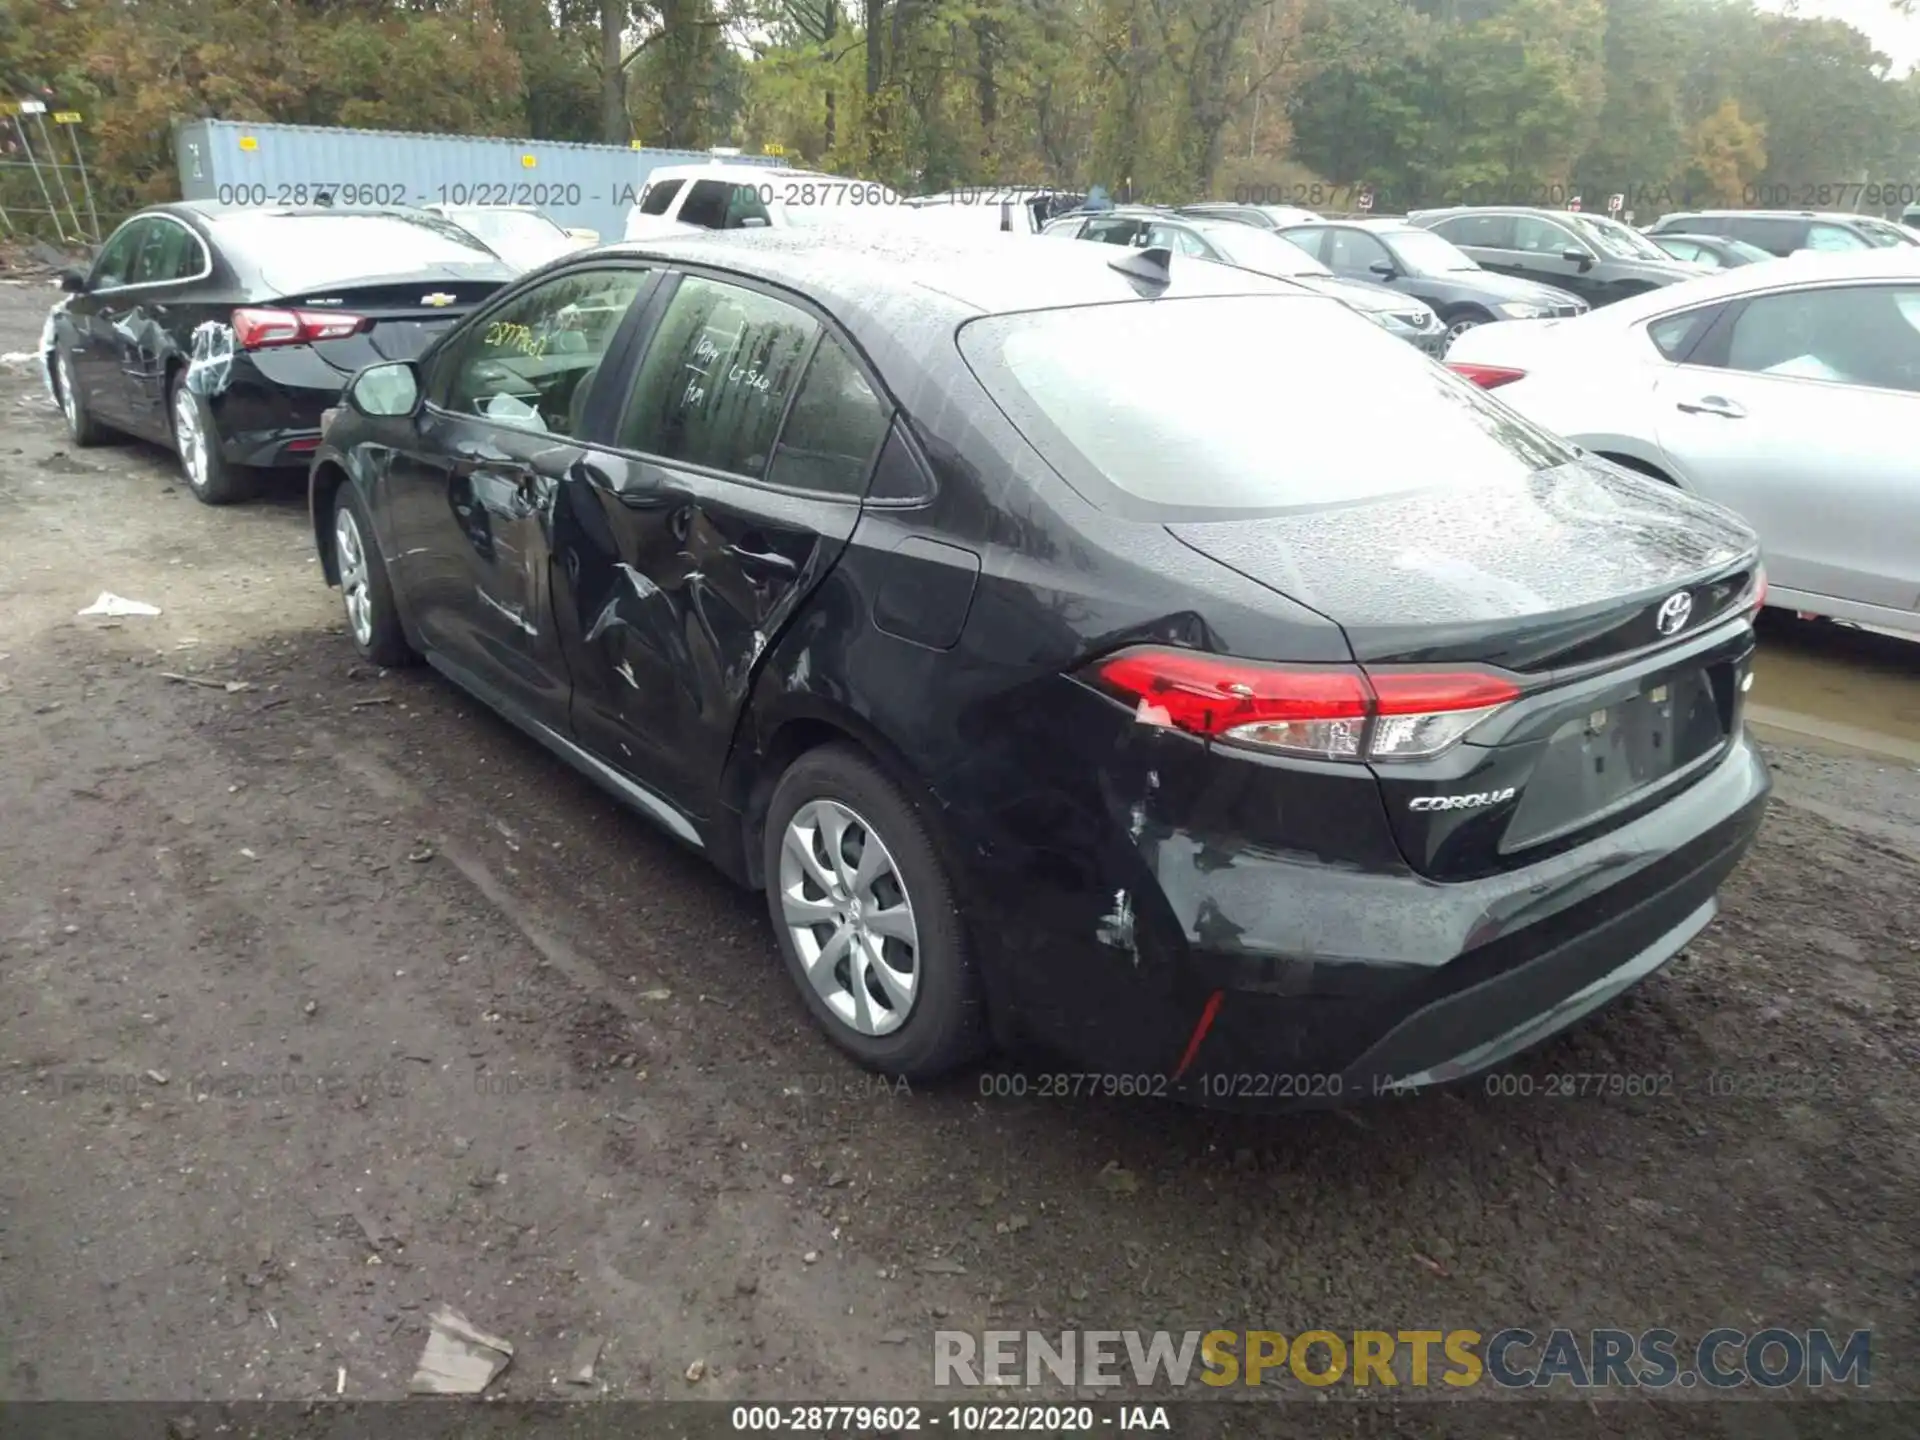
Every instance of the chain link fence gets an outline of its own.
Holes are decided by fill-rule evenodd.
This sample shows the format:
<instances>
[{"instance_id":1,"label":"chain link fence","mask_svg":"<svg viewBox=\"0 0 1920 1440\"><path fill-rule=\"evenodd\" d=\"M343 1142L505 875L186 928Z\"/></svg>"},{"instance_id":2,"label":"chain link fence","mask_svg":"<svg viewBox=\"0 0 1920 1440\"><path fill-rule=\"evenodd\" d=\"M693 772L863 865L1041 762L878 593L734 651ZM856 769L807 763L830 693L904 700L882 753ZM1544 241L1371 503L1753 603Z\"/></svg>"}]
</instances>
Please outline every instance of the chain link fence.
<instances>
[{"instance_id":1,"label":"chain link fence","mask_svg":"<svg viewBox=\"0 0 1920 1440\"><path fill-rule=\"evenodd\" d=\"M48 242L67 252L84 251L100 244L104 233L85 159L82 115L78 112L52 109L45 101L31 99L15 102L0 102L0 238Z\"/></svg>"}]
</instances>

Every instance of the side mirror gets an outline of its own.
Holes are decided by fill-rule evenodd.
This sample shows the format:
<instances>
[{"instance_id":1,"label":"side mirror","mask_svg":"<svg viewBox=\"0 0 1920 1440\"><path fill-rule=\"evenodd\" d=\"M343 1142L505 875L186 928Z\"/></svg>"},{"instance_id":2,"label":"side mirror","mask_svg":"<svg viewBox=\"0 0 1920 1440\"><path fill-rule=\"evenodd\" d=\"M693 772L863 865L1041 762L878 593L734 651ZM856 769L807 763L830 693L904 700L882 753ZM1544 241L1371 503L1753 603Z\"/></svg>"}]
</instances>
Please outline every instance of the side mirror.
<instances>
[{"instance_id":1,"label":"side mirror","mask_svg":"<svg viewBox=\"0 0 1920 1440\"><path fill-rule=\"evenodd\" d=\"M1398 277L1399 272L1390 261L1377 261L1370 264L1368 268L1371 273L1383 281L1389 281Z\"/></svg>"},{"instance_id":2,"label":"side mirror","mask_svg":"<svg viewBox=\"0 0 1920 1440\"><path fill-rule=\"evenodd\" d=\"M87 273L76 267L69 267L59 272L59 287L64 292L77 294L86 292L88 278Z\"/></svg>"},{"instance_id":3,"label":"side mirror","mask_svg":"<svg viewBox=\"0 0 1920 1440\"><path fill-rule=\"evenodd\" d=\"M1589 252L1581 249L1570 248L1561 252L1561 259L1576 264L1582 272L1591 269L1594 262L1593 257Z\"/></svg>"},{"instance_id":4,"label":"side mirror","mask_svg":"<svg viewBox=\"0 0 1920 1440\"><path fill-rule=\"evenodd\" d=\"M400 361L375 364L361 370L347 386L345 396L348 405L358 413L375 418L410 416L417 410L421 398L417 370L411 362Z\"/></svg>"}]
</instances>

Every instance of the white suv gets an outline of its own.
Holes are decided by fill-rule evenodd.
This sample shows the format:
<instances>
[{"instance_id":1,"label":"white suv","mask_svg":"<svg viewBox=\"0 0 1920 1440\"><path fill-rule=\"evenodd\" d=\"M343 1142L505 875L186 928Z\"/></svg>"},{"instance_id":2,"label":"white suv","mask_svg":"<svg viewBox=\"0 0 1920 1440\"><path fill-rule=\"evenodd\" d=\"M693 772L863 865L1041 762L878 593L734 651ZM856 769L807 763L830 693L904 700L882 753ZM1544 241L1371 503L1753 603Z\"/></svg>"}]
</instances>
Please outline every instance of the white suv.
<instances>
[{"instance_id":1,"label":"white suv","mask_svg":"<svg viewBox=\"0 0 1920 1440\"><path fill-rule=\"evenodd\" d=\"M625 239L651 238L689 228L718 229L813 227L884 211L898 211L903 202L896 192L879 183L793 169L717 162L657 167L649 174L638 203L628 211L624 232Z\"/></svg>"}]
</instances>

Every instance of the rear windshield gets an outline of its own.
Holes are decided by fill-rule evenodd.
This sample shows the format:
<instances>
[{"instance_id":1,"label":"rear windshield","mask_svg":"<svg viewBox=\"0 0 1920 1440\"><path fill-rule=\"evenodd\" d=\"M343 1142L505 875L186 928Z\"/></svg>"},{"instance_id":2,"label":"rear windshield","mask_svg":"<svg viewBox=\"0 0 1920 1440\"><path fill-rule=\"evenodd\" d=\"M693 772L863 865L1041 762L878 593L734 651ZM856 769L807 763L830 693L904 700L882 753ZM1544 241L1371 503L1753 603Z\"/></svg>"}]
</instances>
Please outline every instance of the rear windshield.
<instances>
[{"instance_id":1,"label":"rear windshield","mask_svg":"<svg viewBox=\"0 0 1920 1440\"><path fill-rule=\"evenodd\" d=\"M222 218L218 230L221 242L258 261L265 284L281 293L311 292L373 277L398 275L439 266L498 266L499 260L485 244L453 222L434 215L324 214L291 215L256 212Z\"/></svg>"},{"instance_id":2,"label":"rear windshield","mask_svg":"<svg viewBox=\"0 0 1920 1440\"><path fill-rule=\"evenodd\" d=\"M1345 504L1420 490L1513 477L1570 462L1575 453L1471 385L1337 302L1314 296L1243 296L1144 301L993 317L970 322L960 331L960 349L986 389L1037 450L1091 503L1118 510L1154 507L1211 511L1257 512Z\"/></svg>"}]
</instances>

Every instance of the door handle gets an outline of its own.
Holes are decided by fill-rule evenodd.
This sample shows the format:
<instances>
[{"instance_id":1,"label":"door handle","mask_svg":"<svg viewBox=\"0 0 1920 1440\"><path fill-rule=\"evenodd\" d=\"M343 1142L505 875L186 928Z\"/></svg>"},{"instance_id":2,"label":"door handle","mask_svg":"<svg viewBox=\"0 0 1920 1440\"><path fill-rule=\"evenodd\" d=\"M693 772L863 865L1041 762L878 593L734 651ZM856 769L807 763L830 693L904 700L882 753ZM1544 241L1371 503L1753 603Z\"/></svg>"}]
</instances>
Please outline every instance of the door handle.
<instances>
[{"instance_id":1,"label":"door handle","mask_svg":"<svg viewBox=\"0 0 1920 1440\"><path fill-rule=\"evenodd\" d=\"M1709 395L1694 401L1682 401L1677 403L1676 408L1683 413L1713 415L1730 419L1745 418L1747 413L1744 407L1724 397Z\"/></svg>"}]
</instances>

